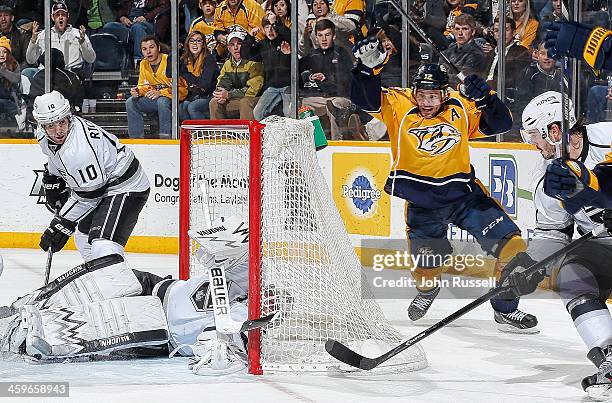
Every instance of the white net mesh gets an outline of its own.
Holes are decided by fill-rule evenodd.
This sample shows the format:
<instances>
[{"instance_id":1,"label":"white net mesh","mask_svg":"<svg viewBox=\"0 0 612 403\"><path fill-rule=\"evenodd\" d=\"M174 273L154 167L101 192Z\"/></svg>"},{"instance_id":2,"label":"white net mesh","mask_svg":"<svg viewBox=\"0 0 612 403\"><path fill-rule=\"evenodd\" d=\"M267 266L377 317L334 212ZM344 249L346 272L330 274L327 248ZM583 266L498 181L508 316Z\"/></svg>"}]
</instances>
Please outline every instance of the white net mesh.
<instances>
[{"instance_id":1,"label":"white net mesh","mask_svg":"<svg viewBox=\"0 0 612 403\"><path fill-rule=\"evenodd\" d=\"M327 370L340 364L325 352L325 340L334 339L347 343L365 355L376 356L402 342L402 337L389 323L362 280L361 266L352 246L316 159L312 123L285 118L267 118L263 133L261 223L261 315L281 309L281 318L261 333L261 362L263 370L316 371ZM192 128L190 226L199 226L203 223L200 184L204 180L212 218L240 214L248 218L248 188L242 184L248 182L248 130L224 127L206 127ZM427 365L424 353L418 345L389 361L386 368L395 371L418 370ZM192 276L199 269L196 261L191 264Z\"/></svg>"}]
</instances>

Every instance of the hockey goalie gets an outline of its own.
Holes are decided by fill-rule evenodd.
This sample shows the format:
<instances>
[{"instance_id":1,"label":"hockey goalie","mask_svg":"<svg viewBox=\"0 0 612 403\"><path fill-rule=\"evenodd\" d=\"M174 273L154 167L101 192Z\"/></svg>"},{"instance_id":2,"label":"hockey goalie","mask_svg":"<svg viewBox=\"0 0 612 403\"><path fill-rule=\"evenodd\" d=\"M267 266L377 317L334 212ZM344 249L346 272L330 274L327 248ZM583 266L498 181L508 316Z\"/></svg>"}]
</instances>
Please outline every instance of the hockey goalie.
<instances>
[{"instance_id":1,"label":"hockey goalie","mask_svg":"<svg viewBox=\"0 0 612 403\"><path fill-rule=\"evenodd\" d=\"M242 333L247 316L248 264L248 228L240 218L232 217L221 224L213 223L212 227L193 232L193 238L198 247L195 255L204 269L202 275L183 281L131 269L121 255L115 254L98 258L78 266L60 276L46 286L38 289L12 303L10 311L12 315L0 320L0 352L5 353L21 354L40 361L53 361L76 358L87 359L123 358L175 354L192 357L188 366L194 373L202 375L216 375L236 372L246 367L246 333ZM215 246L216 240L225 239L223 235L241 237L227 247L221 242Z\"/></svg>"}]
</instances>

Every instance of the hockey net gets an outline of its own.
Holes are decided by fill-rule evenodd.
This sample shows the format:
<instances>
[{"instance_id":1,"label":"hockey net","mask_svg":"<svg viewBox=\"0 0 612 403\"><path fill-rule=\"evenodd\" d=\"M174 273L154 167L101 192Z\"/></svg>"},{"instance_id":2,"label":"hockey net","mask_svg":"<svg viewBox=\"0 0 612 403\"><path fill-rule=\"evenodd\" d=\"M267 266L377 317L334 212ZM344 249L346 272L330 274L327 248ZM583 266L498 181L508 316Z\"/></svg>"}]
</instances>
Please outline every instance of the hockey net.
<instances>
[{"instance_id":1,"label":"hockey net","mask_svg":"<svg viewBox=\"0 0 612 403\"><path fill-rule=\"evenodd\" d=\"M194 255L195 247L186 235L189 228L203 228L205 210L214 219L236 215L249 220L249 319L280 310L280 317L263 330L251 331L249 335L249 372L256 374L271 371L305 371L354 370L333 359L324 349L325 340L334 339L346 343L364 355L377 356L402 342L402 337L390 324L362 281L362 269L316 159L312 123L305 121L274 117L260 123L243 121L193 121L185 123L181 130L181 246L180 265L182 278L197 275L200 269ZM428 365L423 351L418 344L389 361L382 371L400 372L418 370ZM202 184L209 206L204 210Z\"/></svg>"}]
</instances>

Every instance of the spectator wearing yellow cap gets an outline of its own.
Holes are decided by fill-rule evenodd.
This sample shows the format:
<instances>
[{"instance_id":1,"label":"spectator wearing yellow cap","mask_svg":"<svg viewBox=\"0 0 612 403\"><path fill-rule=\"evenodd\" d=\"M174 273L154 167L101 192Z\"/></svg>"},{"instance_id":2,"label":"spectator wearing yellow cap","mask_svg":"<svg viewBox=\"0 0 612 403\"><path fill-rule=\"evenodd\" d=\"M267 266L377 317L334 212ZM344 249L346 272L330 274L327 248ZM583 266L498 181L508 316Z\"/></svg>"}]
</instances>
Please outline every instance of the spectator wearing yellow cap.
<instances>
[{"instance_id":1,"label":"spectator wearing yellow cap","mask_svg":"<svg viewBox=\"0 0 612 403\"><path fill-rule=\"evenodd\" d=\"M1 120L13 120L18 111L18 102L19 86L21 78L20 75L20 68L18 63L11 53L11 41L3 35L0 39L0 116Z\"/></svg>"}]
</instances>

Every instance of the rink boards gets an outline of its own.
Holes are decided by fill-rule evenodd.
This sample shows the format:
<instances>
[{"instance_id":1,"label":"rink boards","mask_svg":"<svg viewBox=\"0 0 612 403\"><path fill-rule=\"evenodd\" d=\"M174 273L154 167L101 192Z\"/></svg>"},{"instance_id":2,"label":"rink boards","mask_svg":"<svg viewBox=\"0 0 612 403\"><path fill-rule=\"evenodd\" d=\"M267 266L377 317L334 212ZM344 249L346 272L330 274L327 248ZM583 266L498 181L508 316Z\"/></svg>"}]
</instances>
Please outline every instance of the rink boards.
<instances>
[{"instance_id":1,"label":"rink boards","mask_svg":"<svg viewBox=\"0 0 612 403\"><path fill-rule=\"evenodd\" d=\"M370 246L377 243L388 249L405 250L404 204L400 199L389 197L382 189L391 164L391 158L388 142L331 142L330 146L318 153L319 162L354 246L359 249L364 241ZM9 140L0 140L0 168L3 173L0 177L0 202L4 210L0 220L0 247L36 248L41 234L53 216L42 204L41 187L42 170L45 160L35 140ZM179 141L133 140L122 140L134 150L151 182L151 194L127 247L127 251L154 253L178 253ZM523 232L523 236L529 236L534 222L534 211L531 198L533 183L532 173L541 160L539 153L525 144L479 142L471 145L471 158L478 177L484 185L516 221ZM449 239L464 240L468 236L457 228L449 227ZM236 198L228 198L223 202L236 203ZM72 241L68 247L74 248Z\"/></svg>"}]
</instances>

